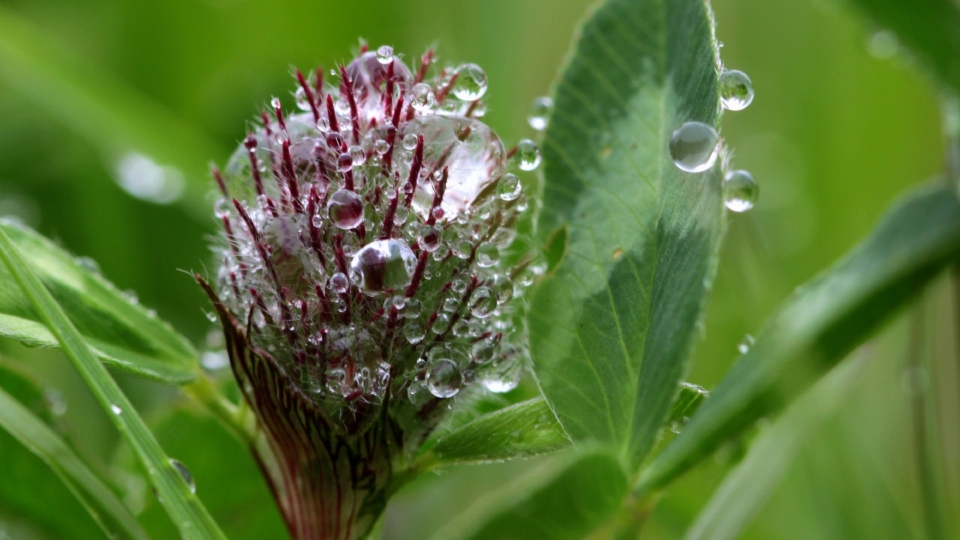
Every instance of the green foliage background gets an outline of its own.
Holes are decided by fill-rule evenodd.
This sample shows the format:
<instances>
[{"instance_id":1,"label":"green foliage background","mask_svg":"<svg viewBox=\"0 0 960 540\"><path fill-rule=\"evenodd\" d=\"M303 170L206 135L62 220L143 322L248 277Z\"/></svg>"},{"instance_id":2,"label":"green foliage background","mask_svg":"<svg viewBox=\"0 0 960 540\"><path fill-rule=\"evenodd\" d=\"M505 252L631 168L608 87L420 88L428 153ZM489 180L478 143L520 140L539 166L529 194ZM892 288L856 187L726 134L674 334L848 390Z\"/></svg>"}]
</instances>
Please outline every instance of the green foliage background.
<instances>
[{"instance_id":1,"label":"green foliage background","mask_svg":"<svg viewBox=\"0 0 960 540\"><path fill-rule=\"evenodd\" d=\"M723 136L736 151L735 166L750 170L762 185L756 210L731 217L719 271L691 381L710 388L725 374L745 333L753 332L793 289L832 263L867 233L896 194L939 173L944 153L935 88L901 55L880 58L883 41L851 5L837 0L715 0L723 63L752 76L758 97L748 110L724 115ZM22 20L66 54L70 67L98 82L104 73L171 122L182 122L210 143L210 159L222 164L244 133L245 124L273 94L292 107L290 65L306 68L347 60L360 35L374 47L387 42L411 59L436 42L442 62L474 62L486 69L490 82L487 121L508 144L534 134L524 121L532 98L547 93L578 21L592 3L587 0L394 0L343 2L224 0L1 0L0 10ZM76 254L93 257L109 278L201 345L210 326L203 313L206 301L186 270L202 270L209 261L205 237L214 231L214 219L201 219L190 204L154 205L133 199L117 186L104 144L48 113L54 100L71 101L55 93L28 93L9 79L0 83L0 214L15 214ZM858 354L871 356L853 395L807 441L780 486L747 533L747 538L905 538L922 536L908 397L901 384L907 359L908 321L901 319ZM243 449L224 434L209 435L211 422L181 410L178 421L153 414L161 445L194 470L200 495L231 538L266 538L279 529L279 522ZM474 500L542 465L535 461L455 469L418 480L399 495L388 511L384 539L425 539ZM22 348L2 341L0 353L27 360L29 369L64 392L68 407L61 424L70 426L70 439L109 476L112 463L129 460L108 421L60 353ZM953 510L960 509L960 368L954 359L948 288L939 282L925 304L929 348L940 376L931 382L942 400L939 430L944 465L942 488ZM729 466L712 460L683 479L659 505L646 529L644 538L680 538ZM63 500L63 516L86 516L40 461L5 438L0 439L0 468L36 469L36 475L0 475L1 491L49 488L51 500ZM0 497L0 529L13 538L60 538L63 529L35 524L51 517L30 514L10 497ZM121 376L120 380L147 418L177 396L169 388ZM160 539L176 534L149 494L142 519ZM206 183L202 160L186 174L189 183ZM517 402L537 393L530 382L508 398ZM92 522L76 529L77 538L97 538ZM117 136L104 130L102 141Z\"/></svg>"}]
</instances>

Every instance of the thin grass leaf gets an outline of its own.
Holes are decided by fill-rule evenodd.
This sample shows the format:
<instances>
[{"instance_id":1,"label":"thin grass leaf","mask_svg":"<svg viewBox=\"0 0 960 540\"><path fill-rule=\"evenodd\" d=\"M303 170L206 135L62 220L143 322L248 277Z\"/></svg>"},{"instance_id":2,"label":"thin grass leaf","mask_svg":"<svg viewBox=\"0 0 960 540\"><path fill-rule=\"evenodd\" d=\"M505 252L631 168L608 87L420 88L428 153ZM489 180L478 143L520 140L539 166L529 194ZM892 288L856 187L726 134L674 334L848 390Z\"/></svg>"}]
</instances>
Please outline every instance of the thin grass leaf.
<instances>
[{"instance_id":1,"label":"thin grass leaf","mask_svg":"<svg viewBox=\"0 0 960 540\"><path fill-rule=\"evenodd\" d=\"M431 469L458 464L481 463L531 457L564 449L570 445L570 441L556 420L543 398L536 398L482 416L456 429L439 440L420 461L425 469Z\"/></svg>"},{"instance_id":2,"label":"thin grass leaf","mask_svg":"<svg viewBox=\"0 0 960 540\"><path fill-rule=\"evenodd\" d=\"M55 472L77 498L108 537L138 540L146 540L148 536L126 506L122 504L108 486L104 484L74 452L67 443L39 418L5 391L0 388L0 426L41 459Z\"/></svg>"},{"instance_id":3,"label":"thin grass leaf","mask_svg":"<svg viewBox=\"0 0 960 540\"><path fill-rule=\"evenodd\" d=\"M206 220L209 216L207 166L208 160L227 153L190 125L115 77L79 58L5 7L0 7L0 80L24 98L29 100L100 150L110 169L114 171L125 157L139 154L161 165L172 165L181 171L187 180L183 204L198 218Z\"/></svg>"},{"instance_id":4,"label":"thin grass leaf","mask_svg":"<svg viewBox=\"0 0 960 540\"><path fill-rule=\"evenodd\" d=\"M733 540L740 535L766 503L784 477L797 455L822 423L835 413L854 389L862 374L867 357L860 355L834 369L798 400L777 420L757 437L745 459L726 476L685 536L685 540Z\"/></svg>"},{"instance_id":5,"label":"thin grass leaf","mask_svg":"<svg viewBox=\"0 0 960 540\"><path fill-rule=\"evenodd\" d=\"M160 500L185 540L225 539L225 536L161 448L132 405L87 344L61 307L39 279L25 263L16 246L4 230L0 227L0 259L27 296L43 322L57 338L64 352L101 405L107 412L122 436L131 446L147 472Z\"/></svg>"},{"instance_id":6,"label":"thin grass leaf","mask_svg":"<svg viewBox=\"0 0 960 540\"><path fill-rule=\"evenodd\" d=\"M716 269L724 215L720 186L720 166L693 175L675 167L668 148L672 133L686 122L695 121L713 126L719 121L718 56L712 13L705 0L610 0L601 4L586 22L555 90L555 107L543 141L545 189L538 231L544 245L566 227L566 248L562 255L551 249L550 262L560 260L535 290L529 316L532 354L537 378L545 397L574 442L598 441L619 448L635 467L642 462L667 418L697 339L697 330Z\"/></svg>"},{"instance_id":7,"label":"thin grass leaf","mask_svg":"<svg viewBox=\"0 0 960 540\"><path fill-rule=\"evenodd\" d=\"M0 218L0 228L13 242L29 266L65 311L98 357L112 367L140 376L170 384L184 384L194 380L197 368L197 353L188 340L144 308L128 299L109 282L83 266L67 252L28 228ZM43 322L30 300L7 269L0 267L0 336L15 339L28 346L59 347L58 339Z\"/></svg>"},{"instance_id":8,"label":"thin grass leaf","mask_svg":"<svg viewBox=\"0 0 960 540\"><path fill-rule=\"evenodd\" d=\"M616 513L628 488L627 478L620 460L609 452L601 450L582 452L575 451L537 469L483 499L432 536L430 540L577 540L601 526Z\"/></svg>"},{"instance_id":9,"label":"thin grass leaf","mask_svg":"<svg viewBox=\"0 0 960 540\"><path fill-rule=\"evenodd\" d=\"M911 54L917 57L923 66L929 69L938 79L952 88L954 92L960 92L960 71L957 67L960 63L960 39L956 39L960 31L960 6L954 0L850 0L857 6L863 10L868 17L881 27L894 32L900 42L908 48Z\"/></svg>"},{"instance_id":10,"label":"thin grass leaf","mask_svg":"<svg viewBox=\"0 0 960 540\"><path fill-rule=\"evenodd\" d=\"M960 257L960 204L952 188L939 183L913 192L886 214L870 237L829 270L797 291L770 320L753 347L741 357L683 430L643 472L636 489L641 494L661 488L709 455L725 441L739 434L756 420L782 408L867 338L938 274Z\"/></svg>"}]
</instances>

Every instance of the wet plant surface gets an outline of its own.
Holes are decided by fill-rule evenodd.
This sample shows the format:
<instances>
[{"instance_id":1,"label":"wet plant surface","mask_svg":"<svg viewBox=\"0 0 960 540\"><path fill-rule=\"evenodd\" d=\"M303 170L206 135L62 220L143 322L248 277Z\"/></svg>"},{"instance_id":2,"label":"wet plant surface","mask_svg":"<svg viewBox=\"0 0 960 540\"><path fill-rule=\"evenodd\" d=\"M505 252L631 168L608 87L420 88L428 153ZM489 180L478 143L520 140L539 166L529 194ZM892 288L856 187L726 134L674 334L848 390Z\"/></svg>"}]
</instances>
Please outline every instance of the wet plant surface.
<instances>
[{"instance_id":1,"label":"wet plant surface","mask_svg":"<svg viewBox=\"0 0 960 540\"><path fill-rule=\"evenodd\" d=\"M256 74L255 63L276 64L276 53L240 53L238 41L209 38L223 48L190 49L197 65L235 47L244 67L219 59L211 87L233 87L203 102L205 118L174 102L174 73L157 57L150 72L83 64L95 42L71 53L29 7L0 8L0 81L13 92L0 96L0 114L27 142L42 139L17 119L69 127L84 152L49 144L8 167L23 180L0 181L0 459L0 539L88 538L501 539L951 538L955 535L960 473L951 457L958 451L957 262L960 251L960 110L955 69L960 8L945 0L906 10L886 0L855 0L852 11L805 11L790 1L773 9L742 0L716 8L701 0L603 0L575 27L572 21L586 6L517 5L539 15L484 20L503 6L493 1L450 35L449 23L474 8L448 5L444 23L383 9L391 21L347 55L348 37L313 36L324 48L294 53L275 38L262 41L302 67ZM776 52L796 39L779 21L834 33L834 23L874 25L862 51L937 90L939 113L927 90L864 85L846 99L838 89L851 69L812 46L791 49L795 75L766 68L764 47L743 48L755 32ZM522 23L526 32L502 39L555 43L555 82L527 92L524 68L533 48L505 51L487 38L474 59L456 45L473 31ZM97 171L113 181L38 193L33 178L81 179L93 147ZM206 35L219 36L223 17L256 7L223 2L207 20ZM850 145L879 137L925 143L916 151ZM75 231L94 222L103 242L85 250ZM547 16L569 14L570 53ZM424 41L390 35L409 16ZM183 14L158 7L159 36ZM919 188L884 178L937 174ZM346 7L327 6L322 16L351 20ZM853 122L858 107L884 123ZM819 177L830 179L818 199L809 196ZM436 36L452 37L453 47L426 45ZM876 107L886 90L898 107ZM155 94L136 89L151 80Z\"/></svg>"}]
</instances>

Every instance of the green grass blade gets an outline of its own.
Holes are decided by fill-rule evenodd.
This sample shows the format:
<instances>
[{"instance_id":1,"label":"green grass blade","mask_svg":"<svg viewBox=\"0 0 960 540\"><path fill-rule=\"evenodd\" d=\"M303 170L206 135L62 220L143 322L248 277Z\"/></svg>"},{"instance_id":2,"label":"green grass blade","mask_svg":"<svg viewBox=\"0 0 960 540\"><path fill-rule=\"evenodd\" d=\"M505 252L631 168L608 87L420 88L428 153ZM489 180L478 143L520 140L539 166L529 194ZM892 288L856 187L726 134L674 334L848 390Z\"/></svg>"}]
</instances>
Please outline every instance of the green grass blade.
<instances>
[{"instance_id":1,"label":"green grass blade","mask_svg":"<svg viewBox=\"0 0 960 540\"><path fill-rule=\"evenodd\" d=\"M430 540L579 540L615 516L628 489L627 477L618 457L603 451L576 452L533 471L477 503L434 535Z\"/></svg>"},{"instance_id":2,"label":"green grass blade","mask_svg":"<svg viewBox=\"0 0 960 540\"><path fill-rule=\"evenodd\" d=\"M913 56L917 57L926 68L930 69L939 80L948 85L956 92L960 92L960 69L956 69L960 61L960 41L956 38L960 30L960 6L954 0L850 0L878 25L895 33L900 42L908 48Z\"/></svg>"},{"instance_id":3,"label":"green grass blade","mask_svg":"<svg viewBox=\"0 0 960 540\"><path fill-rule=\"evenodd\" d=\"M146 540L148 536L128 509L117 499L115 495L87 466L59 436L39 418L5 391L0 388L0 426L41 459L59 476L107 535L111 538Z\"/></svg>"},{"instance_id":4,"label":"green grass blade","mask_svg":"<svg viewBox=\"0 0 960 540\"><path fill-rule=\"evenodd\" d=\"M929 282L960 256L960 203L950 188L939 183L913 193L887 213L870 237L829 270L796 292L772 317L752 348L740 358L685 428L643 472L636 490L643 492L659 489L712 453L724 441L739 434L757 419L774 412L789 402L870 335Z\"/></svg>"},{"instance_id":5,"label":"green grass blade","mask_svg":"<svg viewBox=\"0 0 960 540\"><path fill-rule=\"evenodd\" d=\"M123 157L132 152L140 153L163 165L172 165L180 170L188 181L182 203L197 216L207 220L209 216L209 206L205 198L211 186L207 177L207 164L211 158L223 157L227 153L186 122L108 73L79 58L5 7L0 7L0 81L32 102L97 148L113 169Z\"/></svg>"},{"instance_id":6,"label":"green grass blade","mask_svg":"<svg viewBox=\"0 0 960 540\"><path fill-rule=\"evenodd\" d=\"M140 305L132 302L110 283L85 267L63 249L29 229L0 218L0 228L12 241L28 265L65 311L98 357L111 366L136 375L171 384L183 384L194 380L197 367L197 353L188 340ZM15 339L28 346L59 346L59 341L46 325L26 293L17 283L12 272L0 265L0 336Z\"/></svg>"},{"instance_id":7,"label":"green grass blade","mask_svg":"<svg viewBox=\"0 0 960 540\"><path fill-rule=\"evenodd\" d=\"M610 0L601 4L588 20L555 89L555 108L543 141L545 188L538 232L543 243L567 226L567 247L558 265L535 289L529 316L532 356L540 387L565 430L575 442L598 441L618 447L635 467L643 460L668 416L690 358L716 267L724 219L719 166L700 174L684 173L673 164L668 147L672 132L688 120L714 125L718 122L717 50L712 13L705 0Z\"/></svg>"},{"instance_id":8,"label":"green grass blade","mask_svg":"<svg viewBox=\"0 0 960 540\"><path fill-rule=\"evenodd\" d=\"M798 400L777 420L762 432L752 444L747 456L723 481L686 535L686 540L733 540L739 537L777 488L796 456L821 424L839 408L860 379L867 357L853 358L834 369Z\"/></svg>"},{"instance_id":9,"label":"green grass blade","mask_svg":"<svg viewBox=\"0 0 960 540\"><path fill-rule=\"evenodd\" d=\"M65 353L96 398L107 412L122 436L131 446L147 472L161 502L176 525L182 537L187 540L226 539L224 535L185 481L174 467L129 401L87 344L61 307L39 279L26 264L11 239L4 230L0 228L0 258L28 298L43 322L56 337Z\"/></svg>"},{"instance_id":10,"label":"green grass blade","mask_svg":"<svg viewBox=\"0 0 960 540\"><path fill-rule=\"evenodd\" d=\"M482 416L458 428L441 438L420 461L424 468L430 469L459 464L494 462L518 458L526 458L557 451L569 446L570 442L544 400L536 398Z\"/></svg>"}]
</instances>

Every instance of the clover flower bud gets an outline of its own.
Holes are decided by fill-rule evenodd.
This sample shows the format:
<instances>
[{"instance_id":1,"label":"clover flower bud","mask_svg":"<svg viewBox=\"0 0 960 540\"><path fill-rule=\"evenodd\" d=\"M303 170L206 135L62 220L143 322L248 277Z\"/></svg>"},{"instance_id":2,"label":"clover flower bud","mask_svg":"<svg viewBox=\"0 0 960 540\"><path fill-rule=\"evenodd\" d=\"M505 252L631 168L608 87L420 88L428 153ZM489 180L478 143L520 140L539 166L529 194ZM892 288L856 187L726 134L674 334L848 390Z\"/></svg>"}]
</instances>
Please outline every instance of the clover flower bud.
<instances>
[{"instance_id":1,"label":"clover flower bud","mask_svg":"<svg viewBox=\"0 0 960 540\"><path fill-rule=\"evenodd\" d=\"M425 53L415 74L387 47L361 54L325 83L322 69L306 77L297 71L297 112L289 115L275 98L221 173L213 171L222 196L215 208L224 231L215 248L220 264L213 286L201 279L222 320L234 375L257 420L258 442L254 447L294 539L358 539L372 526L386 504L385 486L450 410L444 403L481 384L491 391L507 391L519 381L526 344L524 332L513 324L519 290L530 283L528 262L509 266L500 252L514 240L517 216L528 207L516 177L508 172L510 156L495 133L480 120L487 76L473 63L454 69L433 69L433 52Z\"/></svg>"}]
</instances>

